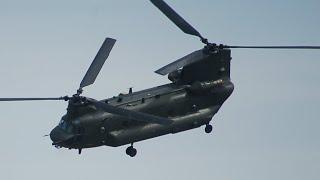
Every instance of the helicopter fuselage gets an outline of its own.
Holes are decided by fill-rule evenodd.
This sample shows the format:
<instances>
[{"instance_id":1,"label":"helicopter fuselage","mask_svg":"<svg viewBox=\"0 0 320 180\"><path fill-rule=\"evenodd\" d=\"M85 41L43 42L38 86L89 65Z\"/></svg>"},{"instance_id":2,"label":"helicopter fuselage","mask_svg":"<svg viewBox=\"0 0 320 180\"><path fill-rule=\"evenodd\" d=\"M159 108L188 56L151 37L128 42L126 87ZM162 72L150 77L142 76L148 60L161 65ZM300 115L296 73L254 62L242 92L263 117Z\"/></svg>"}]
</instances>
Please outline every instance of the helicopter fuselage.
<instances>
[{"instance_id":1,"label":"helicopter fuselage","mask_svg":"<svg viewBox=\"0 0 320 180\"><path fill-rule=\"evenodd\" d=\"M141 121L132 121L125 117L105 112L104 110L92 105L88 102L80 103L69 101L68 111L66 115L62 117L62 122L54 129L71 133L77 136L70 135L70 140L58 144L59 146L78 149L94 147L106 145L115 147L140 141L171 133L175 133L199 127L209 123L225 101L231 94L234 88L233 84L230 79L230 51L223 50L223 51L211 55L202 61L185 67L173 74L181 74L172 78L168 78L175 82L164 85L140 91L126 94L120 94L111 98L99 101L101 102L124 109L141 112L167 118L174 121L168 125L164 125L153 123L148 123Z\"/></svg>"}]
</instances>

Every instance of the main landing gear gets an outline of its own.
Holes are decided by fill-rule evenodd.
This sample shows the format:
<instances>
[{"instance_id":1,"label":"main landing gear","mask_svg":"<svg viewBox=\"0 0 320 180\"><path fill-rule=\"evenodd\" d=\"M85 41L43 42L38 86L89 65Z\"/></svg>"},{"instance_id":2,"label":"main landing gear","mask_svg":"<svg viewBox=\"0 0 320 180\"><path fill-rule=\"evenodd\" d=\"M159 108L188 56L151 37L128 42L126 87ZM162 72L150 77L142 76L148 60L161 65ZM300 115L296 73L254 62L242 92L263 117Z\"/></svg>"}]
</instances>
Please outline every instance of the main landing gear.
<instances>
[{"instance_id":1,"label":"main landing gear","mask_svg":"<svg viewBox=\"0 0 320 180\"><path fill-rule=\"evenodd\" d=\"M208 124L206 124L205 129L206 134L207 133L211 133L213 128L212 125Z\"/></svg>"},{"instance_id":2,"label":"main landing gear","mask_svg":"<svg viewBox=\"0 0 320 180\"><path fill-rule=\"evenodd\" d=\"M131 143L131 147L130 145L126 150L126 154L130 156L130 157L134 157L137 153L137 150L133 147L133 143Z\"/></svg>"}]
</instances>

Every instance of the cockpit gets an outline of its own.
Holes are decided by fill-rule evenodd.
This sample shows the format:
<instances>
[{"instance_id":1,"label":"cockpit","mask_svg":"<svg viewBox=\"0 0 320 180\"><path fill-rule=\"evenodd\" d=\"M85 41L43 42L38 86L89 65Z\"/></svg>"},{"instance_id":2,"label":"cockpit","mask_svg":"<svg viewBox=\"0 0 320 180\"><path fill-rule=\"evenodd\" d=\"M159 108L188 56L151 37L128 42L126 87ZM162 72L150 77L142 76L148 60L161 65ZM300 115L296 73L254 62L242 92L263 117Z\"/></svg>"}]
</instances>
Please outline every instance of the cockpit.
<instances>
[{"instance_id":1,"label":"cockpit","mask_svg":"<svg viewBox=\"0 0 320 180\"><path fill-rule=\"evenodd\" d=\"M74 130L74 125L73 127L72 123L69 122L62 119L60 120L62 121L60 121L58 126L63 130L69 133L72 133Z\"/></svg>"}]
</instances>

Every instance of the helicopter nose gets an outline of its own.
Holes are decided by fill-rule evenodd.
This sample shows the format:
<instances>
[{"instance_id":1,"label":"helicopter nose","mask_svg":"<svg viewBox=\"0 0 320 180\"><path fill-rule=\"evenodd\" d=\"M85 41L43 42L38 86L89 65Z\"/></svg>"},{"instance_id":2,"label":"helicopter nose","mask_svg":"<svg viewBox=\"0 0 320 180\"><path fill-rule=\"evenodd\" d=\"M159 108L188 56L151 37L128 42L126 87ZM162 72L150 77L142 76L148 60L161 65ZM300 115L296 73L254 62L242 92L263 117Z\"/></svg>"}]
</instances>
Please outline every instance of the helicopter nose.
<instances>
[{"instance_id":1,"label":"helicopter nose","mask_svg":"<svg viewBox=\"0 0 320 180\"><path fill-rule=\"evenodd\" d=\"M59 143L63 143L63 142L67 141L73 137L75 135L70 134L66 132L58 126L56 126L50 133L50 138L53 142L53 144Z\"/></svg>"}]
</instances>

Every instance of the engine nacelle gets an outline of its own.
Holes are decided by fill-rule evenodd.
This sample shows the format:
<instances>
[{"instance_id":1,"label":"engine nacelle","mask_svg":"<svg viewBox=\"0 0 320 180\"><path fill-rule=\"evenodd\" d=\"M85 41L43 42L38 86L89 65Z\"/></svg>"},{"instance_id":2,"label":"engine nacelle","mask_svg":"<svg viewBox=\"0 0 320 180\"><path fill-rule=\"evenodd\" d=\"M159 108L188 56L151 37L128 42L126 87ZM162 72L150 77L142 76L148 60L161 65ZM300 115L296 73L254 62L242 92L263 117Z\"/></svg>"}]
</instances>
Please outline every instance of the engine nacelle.
<instances>
[{"instance_id":1,"label":"engine nacelle","mask_svg":"<svg viewBox=\"0 0 320 180\"><path fill-rule=\"evenodd\" d=\"M193 83L192 84L188 89L191 93L198 94L208 93L212 90L222 85L223 84L223 80L221 79L213 81L207 81L201 82L197 81Z\"/></svg>"},{"instance_id":2,"label":"engine nacelle","mask_svg":"<svg viewBox=\"0 0 320 180\"><path fill-rule=\"evenodd\" d=\"M175 83L179 81L180 79L181 81L182 73L182 69L179 69L174 71L170 73L169 72L168 78L169 80Z\"/></svg>"}]
</instances>

